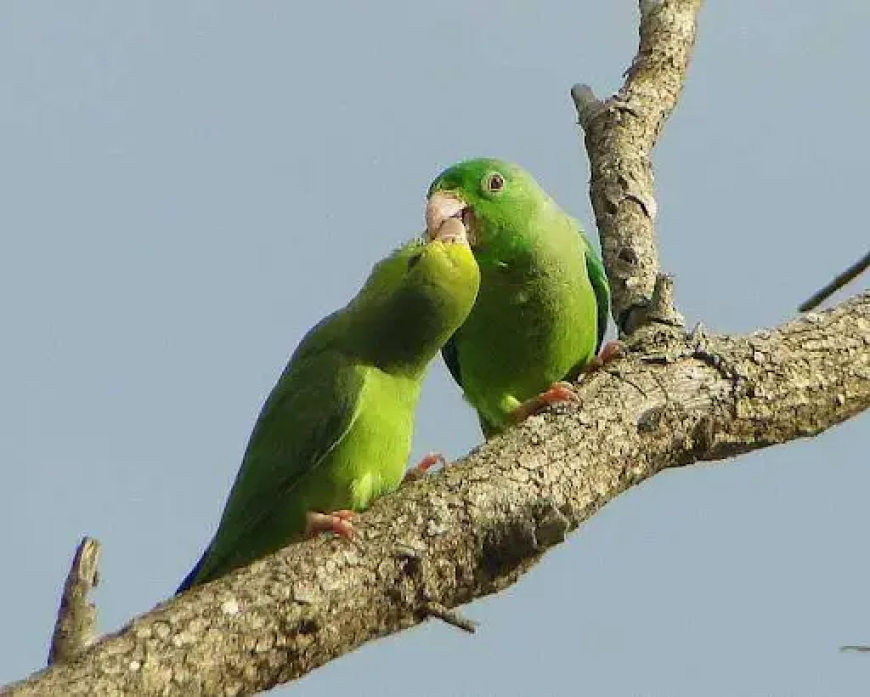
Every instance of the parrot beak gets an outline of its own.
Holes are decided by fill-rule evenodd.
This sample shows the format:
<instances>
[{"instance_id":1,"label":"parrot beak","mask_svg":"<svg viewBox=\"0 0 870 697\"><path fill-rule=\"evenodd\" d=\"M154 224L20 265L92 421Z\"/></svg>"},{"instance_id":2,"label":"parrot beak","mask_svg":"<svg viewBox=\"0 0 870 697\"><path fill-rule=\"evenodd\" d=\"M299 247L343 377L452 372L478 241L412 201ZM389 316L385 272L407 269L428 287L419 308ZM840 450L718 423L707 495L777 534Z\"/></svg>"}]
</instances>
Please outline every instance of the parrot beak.
<instances>
[{"instance_id":1,"label":"parrot beak","mask_svg":"<svg viewBox=\"0 0 870 697\"><path fill-rule=\"evenodd\" d=\"M427 232L430 237L430 241L439 241L443 243L454 244L469 244L467 230L462 221L457 217L450 217L443 222L433 235Z\"/></svg>"},{"instance_id":2,"label":"parrot beak","mask_svg":"<svg viewBox=\"0 0 870 697\"><path fill-rule=\"evenodd\" d=\"M425 212L426 224L426 237L430 240L438 238L440 229L449 219L454 218L463 224L471 242L470 215L471 211L465 202L453 193L442 191L436 191L428 199Z\"/></svg>"}]
</instances>

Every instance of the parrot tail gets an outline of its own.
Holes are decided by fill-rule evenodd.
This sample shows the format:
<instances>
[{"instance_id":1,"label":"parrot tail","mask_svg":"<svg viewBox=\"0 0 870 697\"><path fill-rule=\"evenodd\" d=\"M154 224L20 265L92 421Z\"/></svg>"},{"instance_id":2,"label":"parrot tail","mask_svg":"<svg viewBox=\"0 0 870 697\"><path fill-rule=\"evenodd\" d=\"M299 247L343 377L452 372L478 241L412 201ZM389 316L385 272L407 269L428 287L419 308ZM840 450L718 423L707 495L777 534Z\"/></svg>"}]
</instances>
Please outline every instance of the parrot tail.
<instances>
[{"instance_id":1,"label":"parrot tail","mask_svg":"<svg viewBox=\"0 0 870 697\"><path fill-rule=\"evenodd\" d=\"M202 567L206 557L206 554L205 553L181 583L176 592L177 595L187 590L196 584L194 583Z\"/></svg>"}]
</instances>

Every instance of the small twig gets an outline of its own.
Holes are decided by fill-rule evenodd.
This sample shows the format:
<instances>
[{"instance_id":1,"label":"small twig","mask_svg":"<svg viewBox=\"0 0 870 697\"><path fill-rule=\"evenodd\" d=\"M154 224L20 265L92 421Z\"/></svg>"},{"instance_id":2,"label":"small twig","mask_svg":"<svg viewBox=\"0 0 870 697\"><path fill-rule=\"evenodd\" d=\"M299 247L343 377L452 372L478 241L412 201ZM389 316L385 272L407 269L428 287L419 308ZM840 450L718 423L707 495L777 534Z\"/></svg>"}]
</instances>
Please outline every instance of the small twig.
<instances>
[{"instance_id":1,"label":"small twig","mask_svg":"<svg viewBox=\"0 0 870 697\"><path fill-rule=\"evenodd\" d=\"M97 540L89 537L83 537L77 548L65 584L54 630L48 660L49 664L69 662L78 656L92 643L96 625L96 607L88 598L88 594L99 582L98 566L101 547Z\"/></svg>"},{"instance_id":2,"label":"small twig","mask_svg":"<svg viewBox=\"0 0 870 697\"><path fill-rule=\"evenodd\" d=\"M439 603L433 602L427 602L423 607L424 613L430 616L436 617L453 626L469 633L475 634L478 623L463 617L457 612L448 609Z\"/></svg>"},{"instance_id":3,"label":"small twig","mask_svg":"<svg viewBox=\"0 0 870 697\"><path fill-rule=\"evenodd\" d=\"M806 312L813 309L819 305L831 295L854 279L870 266L870 251L863 258L854 263L811 297L799 306L799 312Z\"/></svg>"},{"instance_id":4,"label":"small twig","mask_svg":"<svg viewBox=\"0 0 870 697\"><path fill-rule=\"evenodd\" d=\"M685 327L684 317L675 307L674 300L673 277L660 272L657 276L650 304L646 312L648 320L677 327Z\"/></svg>"},{"instance_id":5,"label":"small twig","mask_svg":"<svg viewBox=\"0 0 870 697\"><path fill-rule=\"evenodd\" d=\"M596 97L591 87L587 84L577 83L571 89L570 94L578 115L578 123L585 131L596 115L606 108L606 104Z\"/></svg>"}]
</instances>

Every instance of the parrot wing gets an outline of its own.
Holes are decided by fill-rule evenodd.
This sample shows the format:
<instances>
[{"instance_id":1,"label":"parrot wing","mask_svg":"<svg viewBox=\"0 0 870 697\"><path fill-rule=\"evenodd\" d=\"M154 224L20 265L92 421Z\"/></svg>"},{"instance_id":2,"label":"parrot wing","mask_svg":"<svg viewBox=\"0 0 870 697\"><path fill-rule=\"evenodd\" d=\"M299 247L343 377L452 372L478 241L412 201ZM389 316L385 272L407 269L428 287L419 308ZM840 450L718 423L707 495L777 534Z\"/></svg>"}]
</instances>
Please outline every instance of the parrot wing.
<instances>
[{"instance_id":1,"label":"parrot wing","mask_svg":"<svg viewBox=\"0 0 870 697\"><path fill-rule=\"evenodd\" d=\"M455 341L452 337L442 348L442 357L450 373L457 384L462 389L464 389L461 376L461 371L457 348L456 347ZM497 427L489 422L478 410L478 420L483 433L486 438L497 432Z\"/></svg>"},{"instance_id":2,"label":"parrot wing","mask_svg":"<svg viewBox=\"0 0 870 697\"><path fill-rule=\"evenodd\" d=\"M242 545L247 545L257 529L279 507L305 504L293 501L292 491L305 477L318 476L317 468L348 433L359 415L360 397L367 373L338 351L330 350L320 353L311 353L290 364L265 403L250 439L243 463L228 499L217 534L203 557L179 589L184 591L194 580L198 583L211 578Z\"/></svg>"},{"instance_id":3,"label":"parrot wing","mask_svg":"<svg viewBox=\"0 0 870 697\"><path fill-rule=\"evenodd\" d=\"M451 375L457 384L462 388L462 382L460 365L454 337L446 342L441 351L443 359Z\"/></svg>"},{"instance_id":4,"label":"parrot wing","mask_svg":"<svg viewBox=\"0 0 870 697\"><path fill-rule=\"evenodd\" d=\"M583 237L586 248L586 266L588 277L594 291L597 303L597 340L595 348L596 354L602 344L604 335L606 331L610 309L610 296L609 285L603 263L601 259L591 246L583 231L578 227L579 234Z\"/></svg>"}]
</instances>

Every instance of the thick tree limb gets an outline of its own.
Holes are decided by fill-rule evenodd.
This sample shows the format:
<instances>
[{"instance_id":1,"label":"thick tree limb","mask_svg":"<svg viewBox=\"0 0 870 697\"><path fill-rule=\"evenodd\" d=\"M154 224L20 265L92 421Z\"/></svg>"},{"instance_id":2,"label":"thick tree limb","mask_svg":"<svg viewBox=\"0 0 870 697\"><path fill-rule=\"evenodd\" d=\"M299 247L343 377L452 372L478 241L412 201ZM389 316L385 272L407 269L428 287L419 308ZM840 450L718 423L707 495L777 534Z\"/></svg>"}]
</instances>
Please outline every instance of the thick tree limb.
<instances>
[{"instance_id":1,"label":"thick tree limb","mask_svg":"<svg viewBox=\"0 0 870 697\"><path fill-rule=\"evenodd\" d=\"M597 101L588 85L575 85L571 92L584 131L591 172L590 195L601 240L603 257L611 287L613 315L621 332L626 335L655 319L645 313L652 298L659 267L654 228L657 207L654 195L651 153L664 123L675 107L683 85L696 32L696 23L702 0L642 0L639 49L620 92L604 102Z\"/></svg>"},{"instance_id":2,"label":"thick tree limb","mask_svg":"<svg viewBox=\"0 0 870 697\"><path fill-rule=\"evenodd\" d=\"M292 546L267 559L164 604L88 650L75 662L54 666L3 693L8 696L57 695L248 695L300 676L370 640L399 631L423 620L433 603L448 609L507 587L557 543L619 493L666 468L719 459L820 432L870 407L870 295L869 291L827 312L806 314L779 329L738 337L706 337L699 331L686 340L664 327L642 356L631 356L585 378L578 391L584 405L560 407L557 413L537 417L478 448L464 460L379 502L359 519L360 547L338 540L319 539Z\"/></svg>"},{"instance_id":3,"label":"thick tree limb","mask_svg":"<svg viewBox=\"0 0 870 697\"><path fill-rule=\"evenodd\" d=\"M64 586L48 659L49 664L66 662L74 659L92 643L96 626L96 608L87 596L99 581L98 569L100 552L100 543L92 538L84 537L78 545Z\"/></svg>"}]
</instances>

